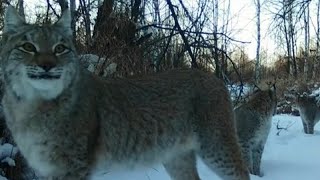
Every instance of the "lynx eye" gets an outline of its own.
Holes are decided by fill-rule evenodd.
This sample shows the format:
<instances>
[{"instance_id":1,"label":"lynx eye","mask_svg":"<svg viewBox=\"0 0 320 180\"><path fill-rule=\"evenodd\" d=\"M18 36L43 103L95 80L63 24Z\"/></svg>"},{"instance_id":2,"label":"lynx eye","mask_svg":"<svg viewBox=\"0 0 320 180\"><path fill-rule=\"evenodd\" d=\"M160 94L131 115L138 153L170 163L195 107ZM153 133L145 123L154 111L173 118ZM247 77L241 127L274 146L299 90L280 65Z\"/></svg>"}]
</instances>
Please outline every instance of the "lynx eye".
<instances>
[{"instance_id":1,"label":"lynx eye","mask_svg":"<svg viewBox=\"0 0 320 180\"><path fill-rule=\"evenodd\" d=\"M36 47L31 43L27 42L23 44L20 48L22 50L26 52L32 53L37 52Z\"/></svg>"},{"instance_id":2,"label":"lynx eye","mask_svg":"<svg viewBox=\"0 0 320 180\"><path fill-rule=\"evenodd\" d=\"M68 49L65 45L61 44L57 44L59 45L56 45L54 49L54 53L59 55L60 54L66 53L68 50Z\"/></svg>"}]
</instances>

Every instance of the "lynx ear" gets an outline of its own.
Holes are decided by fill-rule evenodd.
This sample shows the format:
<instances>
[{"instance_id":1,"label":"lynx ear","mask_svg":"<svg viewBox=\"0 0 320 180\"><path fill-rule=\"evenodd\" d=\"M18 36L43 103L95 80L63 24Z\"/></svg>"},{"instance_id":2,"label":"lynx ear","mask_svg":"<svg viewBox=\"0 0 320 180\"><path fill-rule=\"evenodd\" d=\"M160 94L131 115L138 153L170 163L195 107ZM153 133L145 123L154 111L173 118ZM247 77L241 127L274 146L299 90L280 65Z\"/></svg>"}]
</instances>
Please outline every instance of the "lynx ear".
<instances>
[{"instance_id":1,"label":"lynx ear","mask_svg":"<svg viewBox=\"0 0 320 180\"><path fill-rule=\"evenodd\" d=\"M60 18L55 24L57 26L61 27L65 33L69 36L72 36L73 32L72 34L71 21L72 21L71 17L71 14L69 9L65 9L62 14Z\"/></svg>"},{"instance_id":2,"label":"lynx ear","mask_svg":"<svg viewBox=\"0 0 320 180\"><path fill-rule=\"evenodd\" d=\"M21 17L13 6L8 6L6 12L5 11L4 26L4 33L14 32L18 31L16 30L23 25L27 24L26 23L24 19L24 18Z\"/></svg>"}]
</instances>

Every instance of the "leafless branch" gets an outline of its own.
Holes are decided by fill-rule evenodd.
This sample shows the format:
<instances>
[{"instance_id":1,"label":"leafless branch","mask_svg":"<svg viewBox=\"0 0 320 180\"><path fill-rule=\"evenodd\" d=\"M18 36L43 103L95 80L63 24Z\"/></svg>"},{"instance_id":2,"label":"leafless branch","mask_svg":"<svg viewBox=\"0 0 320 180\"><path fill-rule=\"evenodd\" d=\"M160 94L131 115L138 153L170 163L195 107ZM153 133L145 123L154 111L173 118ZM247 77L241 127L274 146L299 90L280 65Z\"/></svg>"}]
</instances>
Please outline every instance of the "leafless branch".
<instances>
[{"instance_id":1,"label":"leafless branch","mask_svg":"<svg viewBox=\"0 0 320 180\"><path fill-rule=\"evenodd\" d=\"M194 54L193 54L188 41L186 37L185 38L185 34L180 25L178 19L177 15L174 9L174 7L171 1L172 0L166 0L167 3L173 18L175 22L175 26L178 30L181 37L184 43L186 50L187 48L188 53L191 58L192 67L194 68L198 68L197 62L195 57Z\"/></svg>"},{"instance_id":2,"label":"leafless branch","mask_svg":"<svg viewBox=\"0 0 320 180\"><path fill-rule=\"evenodd\" d=\"M276 134L278 137L280 135L281 131L285 130L286 131L296 122L292 122L286 125L288 126L284 127L281 127L280 125L280 121L279 119L276 125L277 130L278 130Z\"/></svg>"}]
</instances>

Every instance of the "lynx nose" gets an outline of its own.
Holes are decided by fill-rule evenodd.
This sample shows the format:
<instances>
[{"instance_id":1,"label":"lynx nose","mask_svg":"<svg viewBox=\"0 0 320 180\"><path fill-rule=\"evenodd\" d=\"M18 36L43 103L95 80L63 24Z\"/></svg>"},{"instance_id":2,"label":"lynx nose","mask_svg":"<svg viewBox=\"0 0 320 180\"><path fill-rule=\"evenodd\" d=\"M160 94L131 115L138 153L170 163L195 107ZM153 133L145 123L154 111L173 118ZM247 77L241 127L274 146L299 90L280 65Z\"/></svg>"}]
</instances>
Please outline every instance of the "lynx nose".
<instances>
[{"instance_id":1,"label":"lynx nose","mask_svg":"<svg viewBox=\"0 0 320 180\"><path fill-rule=\"evenodd\" d=\"M47 72L48 72L57 65L57 61L56 57L52 56L53 55L44 54L40 54L37 59L37 65Z\"/></svg>"},{"instance_id":2,"label":"lynx nose","mask_svg":"<svg viewBox=\"0 0 320 180\"><path fill-rule=\"evenodd\" d=\"M48 64L42 64L38 66L40 67L46 71L47 72L49 72L53 67L54 69L55 65L51 63L46 63Z\"/></svg>"}]
</instances>

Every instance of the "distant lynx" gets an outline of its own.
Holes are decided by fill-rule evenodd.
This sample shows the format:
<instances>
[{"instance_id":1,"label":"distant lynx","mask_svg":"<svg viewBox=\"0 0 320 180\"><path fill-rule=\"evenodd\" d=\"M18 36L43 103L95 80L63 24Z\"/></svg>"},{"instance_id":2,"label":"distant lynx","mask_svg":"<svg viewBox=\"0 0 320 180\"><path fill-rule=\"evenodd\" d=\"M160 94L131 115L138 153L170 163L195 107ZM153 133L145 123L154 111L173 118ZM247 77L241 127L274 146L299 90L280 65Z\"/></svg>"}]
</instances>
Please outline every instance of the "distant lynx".
<instances>
[{"instance_id":1,"label":"distant lynx","mask_svg":"<svg viewBox=\"0 0 320 180\"><path fill-rule=\"evenodd\" d=\"M52 178L67 180L87 180L93 170L118 166L152 165L152 163L162 163L173 180L200 180L196 168L196 153L200 156L207 165L223 179L228 180L249 180L249 174L241 155L236 136L233 111L228 92L223 83L211 75L195 70L178 70L138 78L101 80L85 70L79 65L77 53L72 42L71 20L69 11L65 11L59 21L53 25L47 25L39 26L25 23L12 6L8 8L6 13L1 55L4 74L5 92L2 102L8 126L19 148L29 163L44 179Z\"/></svg>"},{"instance_id":2,"label":"distant lynx","mask_svg":"<svg viewBox=\"0 0 320 180\"><path fill-rule=\"evenodd\" d=\"M271 126L271 119L276 111L276 103L277 105L275 89L271 89L263 90L257 89L253 94L247 103L244 104L235 109L237 129L238 134L243 155L251 174L262 176L260 169L261 159L264 148Z\"/></svg>"},{"instance_id":3,"label":"distant lynx","mask_svg":"<svg viewBox=\"0 0 320 180\"><path fill-rule=\"evenodd\" d=\"M320 118L320 106L319 95L313 94L312 85L306 82L300 81L299 81L292 87L287 89L289 90L285 93L285 98L293 103L293 108L298 110L302 121L304 132L304 133L309 134L314 134L314 126L319 122Z\"/></svg>"},{"instance_id":4,"label":"distant lynx","mask_svg":"<svg viewBox=\"0 0 320 180\"><path fill-rule=\"evenodd\" d=\"M319 104L317 104L316 96L311 96L305 93L296 96L295 103L296 106L299 111L302 121L304 129L304 132L307 134L314 134L314 126L319 122L320 118L320 109Z\"/></svg>"}]
</instances>

